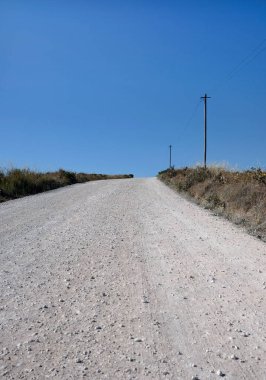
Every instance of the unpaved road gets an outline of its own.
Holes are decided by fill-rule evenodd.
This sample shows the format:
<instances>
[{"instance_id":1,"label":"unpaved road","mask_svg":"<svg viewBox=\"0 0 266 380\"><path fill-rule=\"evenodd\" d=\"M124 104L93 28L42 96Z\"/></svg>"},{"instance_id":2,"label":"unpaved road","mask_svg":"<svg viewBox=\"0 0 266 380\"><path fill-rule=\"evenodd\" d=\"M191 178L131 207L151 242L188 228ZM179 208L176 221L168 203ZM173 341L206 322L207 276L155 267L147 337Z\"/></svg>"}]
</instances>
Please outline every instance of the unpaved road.
<instances>
[{"instance_id":1,"label":"unpaved road","mask_svg":"<svg viewBox=\"0 0 266 380\"><path fill-rule=\"evenodd\" d=\"M53 377L60 379L79 379L85 377L89 379L216 379L225 374L224 379L266 379L265 275L266 261L266 244L246 234L238 228L185 200L154 178L95 182L73 186L39 195L5 203L0 205L0 253L1 273L0 296L1 300L0 319L0 378L5 379L43 379Z\"/></svg>"}]
</instances>

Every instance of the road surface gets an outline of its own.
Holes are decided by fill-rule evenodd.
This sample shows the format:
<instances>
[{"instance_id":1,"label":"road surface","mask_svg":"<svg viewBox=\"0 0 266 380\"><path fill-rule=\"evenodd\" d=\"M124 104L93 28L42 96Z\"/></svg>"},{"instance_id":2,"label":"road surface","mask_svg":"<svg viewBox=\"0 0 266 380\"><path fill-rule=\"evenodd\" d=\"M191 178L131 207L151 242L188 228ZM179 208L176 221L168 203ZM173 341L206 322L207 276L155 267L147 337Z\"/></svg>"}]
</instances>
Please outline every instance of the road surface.
<instances>
[{"instance_id":1,"label":"road surface","mask_svg":"<svg viewBox=\"0 0 266 380\"><path fill-rule=\"evenodd\" d=\"M266 244L248 235L239 228L184 199L155 178L101 181L75 185L42 194L0 204L0 300L0 379L43 379L47 378L70 379L219 379L266 379L266 328L265 324L266 264Z\"/></svg>"}]
</instances>

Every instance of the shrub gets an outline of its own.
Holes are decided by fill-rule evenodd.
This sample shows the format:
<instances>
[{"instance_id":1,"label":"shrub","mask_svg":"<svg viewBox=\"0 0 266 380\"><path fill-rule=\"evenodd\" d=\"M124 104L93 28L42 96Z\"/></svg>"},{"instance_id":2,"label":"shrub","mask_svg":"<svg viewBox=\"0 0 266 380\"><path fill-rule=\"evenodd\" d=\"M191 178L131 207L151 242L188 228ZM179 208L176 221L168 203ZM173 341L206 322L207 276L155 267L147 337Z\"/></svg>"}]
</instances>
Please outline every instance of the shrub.
<instances>
[{"instance_id":1,"label":"shrub","mask_svg":"<svg viewBox=\"0 0 266 380\"><path fill-rule=\"evenodd\" d=\"M29 169L12 169L7 171L1 170L0 173L0 202L2 202L11 199L18 198L23 196L35 194L54 189L64 186L96 180L119 178L132 178L134 175L113 175L95 174L77 173L60 169L56 172L51 172L43 173L30 171Z\"/></svg>"}]
</instances>

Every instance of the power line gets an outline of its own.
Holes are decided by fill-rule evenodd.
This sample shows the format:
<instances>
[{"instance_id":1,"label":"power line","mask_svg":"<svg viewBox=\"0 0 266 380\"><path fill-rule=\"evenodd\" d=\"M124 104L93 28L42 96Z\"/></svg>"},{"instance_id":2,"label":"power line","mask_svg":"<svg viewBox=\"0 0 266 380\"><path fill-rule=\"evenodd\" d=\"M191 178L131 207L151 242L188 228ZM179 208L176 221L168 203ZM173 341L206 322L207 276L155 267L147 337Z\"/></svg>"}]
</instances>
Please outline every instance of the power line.
<instances>
[{"instance_id":1,"label":"power line","mask_svg":"<svg viewBox=\"0 0 266 380\"><path fill-rule=\"evenodd\" d=\"M266 38L264 38L256 47L252 49L250 53L243 58L236 66L227 73L223 79L222 79L215 85L210 89L213 91L217 91L217 89L221 87L221 85L230 80L240 71L246 66L252 62L258 56L264 51L266 50Z\"/></svg>"},{"instance_id":2,"label":"power line","mask_svg":"<svg viewBox=\"0 0 266 380\"><path fill-rule=\"evenodd\" d=\"M201 101L199 100L196 104L196 105L191 115L187 121L184 127L185 130L189 125L190 125L196 114L199 108Z\"/></svg>"},{"instance_id":3,"label":"power line","mask_svg":"<svg viewBox=\"0 0 266 380\"><path fill-rule=\"evenodd\" d=\"M189 127L191 123L194 118L195 117L200 105L201 101L202 100L198 100L191 114L190 113L190 117L186 120L188 121L186 122L181 130L179 130L179 138L182 135L185 130Z\"/></svg>"},{"instance_id":4,"label":"power line","mask_svg":"<svg viewBox=\"0 0 266 380\"><path fill-rule=\"evenodd\" d=\"M199 99L195 105L195 107L194 107L192 112L191 112L190 116L187 120L187 122L186 122L181 130L179 130L179 137L182 136L183 132L190 126L197 113L198 110L201 103L201 99Z\"/></svg>"},{"instance_id":5,"label":"power line","mask_svg":"<svg viewBox=\"0 0 266 380\"><path fill-rule=\"evenodd\" d=\"M266 38L265 38L253 49L252 49L250 53L246 56L231 70L227 74L217 85L212 87L212 91L216 90L222 85L220 84L232 79L236 74L249 64L255 59L263 52L266 50ZM207 151L207 99L209 98L206 93L201 99L204 99L204 166L206 169ZM199 100L196 104L194 109L184 126L179 132L179 136L189 127L197 112L200 106L201 100ZM169 146L170 150L170 167L171 165L171 146Z\"/></svg>"},{"instance_id":6,"label":"power line","mask_svg":"<svg viewBox=\"0 0 266 380\"><path fill-rule=\"evenodd\" d=\"M266 50L266 46L265 45L262 49L261 47L265 44L266 40L265 38L256 48L252 50L252 52L248 55L237 65L228 73L227 78L229 80L234 77L236 73L237 73L244 67L250 63L259 55L264 51Z\"/></svg>"}]
</instances>

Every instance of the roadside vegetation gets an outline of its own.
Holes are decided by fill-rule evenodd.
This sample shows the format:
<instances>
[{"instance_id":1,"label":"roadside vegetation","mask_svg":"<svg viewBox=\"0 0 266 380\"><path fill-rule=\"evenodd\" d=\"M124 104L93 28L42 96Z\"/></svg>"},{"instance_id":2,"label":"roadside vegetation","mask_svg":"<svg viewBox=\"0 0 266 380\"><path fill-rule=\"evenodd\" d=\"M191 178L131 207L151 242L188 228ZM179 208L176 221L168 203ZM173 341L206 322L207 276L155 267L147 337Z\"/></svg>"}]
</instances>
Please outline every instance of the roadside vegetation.
<instances>
[{"instance_id":1,"label":"roadside vegetation","mask_svg":"<svg viewBox=\"0 0 266 380\"><path fill-rule=\"evenodd\" d=\"M245 226L249 232L266 241L266 172L259 168L255 168L245 171L234 171L219 167L209 167L206 169L202 167L190 168L186 168L180 169L170 169L163 171L158 174L158 178L171 187L182 193L187 194L195 199L197 203L208 209L213 210L215 213L220 214L237 224Z\"/></svg>"},{"instance_id":2,"label":"roadside vegetation","mask_svg":"<svg viewBox=\"0 0 266 380\"><path fill-rule=\"evenodd\" d=\"M45 173L32 171L28 169L12 169L8 170L0 170L0 202L35 194L47 191L69 185L91 181L99 180L112 179L132 178L133 174L125 175L115 175L95 174L77 173L61 169L55 172L47 172Z\"/></svg>"}]
</instances>

